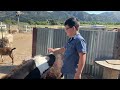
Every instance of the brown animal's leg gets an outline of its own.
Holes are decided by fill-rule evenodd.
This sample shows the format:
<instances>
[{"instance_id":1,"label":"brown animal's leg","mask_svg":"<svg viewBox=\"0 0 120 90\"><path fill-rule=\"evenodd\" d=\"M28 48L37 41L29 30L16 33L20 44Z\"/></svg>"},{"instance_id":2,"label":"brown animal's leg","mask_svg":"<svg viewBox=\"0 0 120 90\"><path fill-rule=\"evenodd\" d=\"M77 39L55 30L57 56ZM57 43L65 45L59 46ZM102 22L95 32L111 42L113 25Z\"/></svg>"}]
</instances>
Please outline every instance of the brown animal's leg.
<instances>
[{"instance_id":1,"label":"brown animal's leg","mask_svg":"<svg viewBox=\"0 0 120 90\"><path fill-rule=\"evenodd\" d=\"M10 54L9 55L12 60L12 66L14 62L13 59L13 54L12 53Z\"/></svg>"},{"instance_id":2,"label":"brown animal's leg","mask_svg":"<svg viewBox=\"0 0 120 90\"><path fill-rule=\"evenodd\" d=\"M3 56L1 54L2 61L3 63Z\"/></svg>"}]
</instances>

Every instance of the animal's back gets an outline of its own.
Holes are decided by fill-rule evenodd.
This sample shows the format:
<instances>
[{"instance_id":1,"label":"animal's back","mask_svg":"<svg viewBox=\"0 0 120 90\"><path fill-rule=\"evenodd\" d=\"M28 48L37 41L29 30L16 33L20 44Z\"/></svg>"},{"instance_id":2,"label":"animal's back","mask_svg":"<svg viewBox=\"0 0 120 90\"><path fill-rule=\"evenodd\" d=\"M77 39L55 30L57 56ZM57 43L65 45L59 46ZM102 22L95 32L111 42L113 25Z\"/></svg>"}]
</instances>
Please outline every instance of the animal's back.
<instances>
[{"instance_id":1,"label":"animal's back","mask_svg":"<svg viewBox=\"0 0 120 90\"><path fill-rule=\"evenodd\" d=\"M51 67L51 68L44 72L41 78L44 79L60 79L62 74L60 70L54 67Z\"/></svg>"},{"instance_id":2,"label":"animal's back","mask_svg":"<svg viewBox=\"0 0 120 90\"><path fill-rule=\"evenodd\" d=\"M16 49L16 48L4 47L5 48L0 48L0 52L2 55L6 55L12 52L12 50Z\"/></svg>"},{"instance_id":3,"label":"animal's back","mask_svg":"<svg viewBox=\"0 0 120 90\"><path fill-rule=\"evenodd\" d=\"M8 52L7 53L8 49L6 48L0 48L0 52L2 55L6 55Z\"/></svg>"}]
</instances>

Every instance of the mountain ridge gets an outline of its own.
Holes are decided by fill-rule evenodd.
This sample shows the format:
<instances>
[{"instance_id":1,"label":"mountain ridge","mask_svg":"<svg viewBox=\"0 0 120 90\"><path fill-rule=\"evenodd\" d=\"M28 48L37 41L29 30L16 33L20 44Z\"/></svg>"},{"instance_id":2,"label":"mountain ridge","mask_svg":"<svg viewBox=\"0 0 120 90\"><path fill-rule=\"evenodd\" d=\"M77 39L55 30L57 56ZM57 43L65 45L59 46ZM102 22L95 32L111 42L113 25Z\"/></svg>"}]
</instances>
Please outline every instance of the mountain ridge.
<instances>
[{"instance_id":1,"label":"mountain ridge","mask_svg":"<svg viewBox=\"0 0 120 90\"><path fill-rule=\"evenodd\" d=\"M86 12L82 11L51 11L53 12L45 11L20 11L24 13L25 14L20 15L20 21L24 22L29 20L40 21L44 21L48 19L60 20L63 21L68 18L71 17L76 17L81 21L89 21L104 22L120 22L120 11L109 12L105 12L100 14L90 14ZM0 21L4 21L6 19L10 19L17 20L16 13L16 11L0 11Z\"/></svg>"}]
</instances>

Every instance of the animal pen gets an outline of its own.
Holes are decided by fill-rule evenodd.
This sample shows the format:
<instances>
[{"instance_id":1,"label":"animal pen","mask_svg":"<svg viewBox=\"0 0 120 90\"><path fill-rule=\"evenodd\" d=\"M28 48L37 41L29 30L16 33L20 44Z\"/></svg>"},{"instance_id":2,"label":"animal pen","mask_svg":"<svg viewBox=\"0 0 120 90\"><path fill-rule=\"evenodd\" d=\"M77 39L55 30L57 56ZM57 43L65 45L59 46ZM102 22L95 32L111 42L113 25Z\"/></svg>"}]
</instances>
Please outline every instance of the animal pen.
<instances>
[{"instance_id":1,"label":"animal pen","mask_svg":"<svg viewBox=\"0 0 120 90\"><path fill-rule=\"evenodd\" d=\"M85 67L83 71L84 75L85 74L91 75L97 78L102 78L103 70L103 69L104 68L100 67L94 63L97 60L116 59L120 59L120 41L120 32L111 31L95 30L80 30L81 35L85 38L87 45L87 57ZM66 43L68 38L65 33L63 29L59 29L45 28L34 28L33 30L33 34L32 57L39 54L44 55L48 54L47 48L58 48L63 47L65 43Z\"/></svg>"},{"instance_id":2,"label":"animal pen","mask_svg":"<svg viewBox=\"0 0 120 90\"><path fill-rule=\"evenodd\" d=\"M103 68L95 64L95 61L99 60L114 59L120 59L120 32L113 31L93 30L80 30L81 35L85 38L87 45L87 55L85 67L83 71L83 74L91 75L97 79L101 79L103 74ZM47 50L49 48L58 48L63 47L66 42L67 42L68 38L66 35L65 31L62 29L43 28L42 28L33 28L32 46L32 57L33 57L40 54L42 55L46 55L49 54ZM36 67L35 66L34 62L31 59L27 61L22 63L20 66L20 69L18 66L18 69L16 68L17 71L16 72L12 74L12 73L2 78L5 79L8 77L15 79L24 79L27 74Z\"/></svg>"}]
</instances>

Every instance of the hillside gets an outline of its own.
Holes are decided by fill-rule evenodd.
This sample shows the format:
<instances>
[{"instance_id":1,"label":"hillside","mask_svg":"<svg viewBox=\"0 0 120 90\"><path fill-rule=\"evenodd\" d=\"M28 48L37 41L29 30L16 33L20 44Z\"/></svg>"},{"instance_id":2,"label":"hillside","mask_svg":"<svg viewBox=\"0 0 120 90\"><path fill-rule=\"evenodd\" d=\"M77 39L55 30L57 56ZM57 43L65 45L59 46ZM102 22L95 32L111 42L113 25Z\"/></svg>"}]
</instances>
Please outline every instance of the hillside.
<instances>
[{"instance_id":1,"label":"hillside","mask_svg":"<svg viewBox=\"0 0 120 90\"><path fill-rule=\"evenodd\" d=\"M60 20L63 21L67 18L73 16L73 17L77 17L79 20L84 21L94 21L109 22L120 22L120 12L118 11L114 12L116 11L112 12L106 12L99 14L89 14L83 11L55 11L51 12L43 11L20 11L24 13L25 14L20 15L20 21L25 22L29 20L40 21L46 21L48 19ZM5 21L3 20L8 19L17 20L16 13L16 11L0 11L0 21Z\"/></svg>"}]
</instances>

